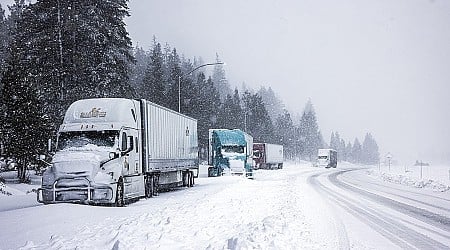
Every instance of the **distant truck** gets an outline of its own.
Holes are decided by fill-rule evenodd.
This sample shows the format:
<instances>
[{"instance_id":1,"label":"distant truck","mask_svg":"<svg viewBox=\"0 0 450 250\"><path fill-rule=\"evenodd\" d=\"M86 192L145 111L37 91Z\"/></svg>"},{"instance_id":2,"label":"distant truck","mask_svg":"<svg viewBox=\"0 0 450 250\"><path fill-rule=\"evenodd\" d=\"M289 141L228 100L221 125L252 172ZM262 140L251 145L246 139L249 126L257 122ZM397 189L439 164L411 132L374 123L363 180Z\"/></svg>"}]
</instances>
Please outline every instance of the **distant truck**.
<instances>
[{"instance_id":1,"label":"distant truck","mask_svg":"<svg viewBox=\"0 0 450 250\"><path fill-rule=\"evenodd\" d=\"M253 137L238 129L209 129L209 139L208 162L210 166L208 169L208 176L221 176L225 170L229 170L233 174L241 174L247 177L252 177L253 165L252 153L253 145Z\"/></svg>"},{"instance_id":2,"label":"distant truck","mask_svg":"<svg viewBox=\"0 0 450 250\"><path fill-rule=\"evenodd\" d=\"M328 168L332 167L335 168L337 167L337 151L333 149L318 149L318 165L324 167Z\"/></svg>"},{"instance_id":3,"label":"distant truck","mask_svg":"<svg viewBox=\"0 0 450 250\"><path fill-rule=\"evenodd\" d=\"M265 143L253 143L253 150L255 165L255 169L281 169L283 166L283 162L284 158L283 153L283 146L281 145Z\"/></svg>"},{"instance_id":4,"label":"distant truck","mask_svg":"<svg viewBox=\"0 0 450 250\"><path fill-rule=\"evenodd\" d=\"M198 177L198 153L197 120L145 100L136 100L117 98L82 99L73 103L68 109L57 135L56 150L49 167L43 174L42 181L42 187L38 189L38 201L42 203L77 202L92 204L113 204L117 206L123 206L126 201L142 197L150 197L157 194L158 190L184 186L194 186L194 177Z\"/></svg>"}]
</instances>

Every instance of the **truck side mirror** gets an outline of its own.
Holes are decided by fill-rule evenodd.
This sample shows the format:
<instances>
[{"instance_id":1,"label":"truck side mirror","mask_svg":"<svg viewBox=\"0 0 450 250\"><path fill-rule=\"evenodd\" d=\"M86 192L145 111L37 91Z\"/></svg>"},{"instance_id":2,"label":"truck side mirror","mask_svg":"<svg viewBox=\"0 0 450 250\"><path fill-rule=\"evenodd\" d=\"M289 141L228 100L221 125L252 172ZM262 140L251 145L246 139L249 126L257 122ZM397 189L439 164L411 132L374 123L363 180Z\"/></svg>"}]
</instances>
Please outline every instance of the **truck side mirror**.
<instances>
[{"instance_id":1,"label":"truck side mirror","mask_svg":"<svg viewBox=\"0 0 450 250\"><path fill-rule=\"evenodd\" d=\"M128 145L127 141L128 139L125 132L123 132L122 135L122 141L121 145L120 150L121 151L123 152L127 150L127 143Z\"/></svg>"},{"instance_id":2,"label":"truck side mirror","mask_svg":"<svg viewBox=\"0 0 450 250\"><path fill-rule=\"evenodd\" d=\"M130 152L134 149L134 145L133 136L130 136L126 137L122 137L127 139L121 139L123 140L122 142L121 155L124 155ZM124 136L126 135L124 132Z\"/></svg>"},{"instance_id":3,"label":"truck side mirror","mask_svg":"<svg viewBox=\"0 0 450 250\"><path fill-rule=\"evenodd\" d=\"M128 136L128 140L130 143L129 142L129 146L127 150L129 152L131 152L134 148L134 143L133 136Z\"/></svg>"},{"instance_id":4,"label":"truck side mirror","mask_svg":"<svg viewBox=\"0 0 450 250\"><path fill-rule=\"evenodd\" d=\"M111 160L119 157L117 156L120 155L116 152L110 152L109 155L109 159L111 159Z\"/></svg>"}]
</instances>

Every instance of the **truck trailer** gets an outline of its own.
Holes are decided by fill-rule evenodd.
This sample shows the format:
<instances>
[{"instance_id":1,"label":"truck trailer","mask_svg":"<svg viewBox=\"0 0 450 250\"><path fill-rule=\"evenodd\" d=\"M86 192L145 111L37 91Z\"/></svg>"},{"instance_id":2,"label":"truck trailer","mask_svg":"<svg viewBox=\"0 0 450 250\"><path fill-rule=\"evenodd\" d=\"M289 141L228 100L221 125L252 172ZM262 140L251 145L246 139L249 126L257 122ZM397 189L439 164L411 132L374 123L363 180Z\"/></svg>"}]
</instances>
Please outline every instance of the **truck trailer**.
<instances>
[{"instance_id":1,"label":"truck trailer","mask_svg":"<svg viewBox=\"0 0 450 250\"><path fill-rule=\"evenodd\" d=\"M337 151L333 149L318 149L318 165L321 166L328 168L332 167L335 168L337 167Z\"/></svg>"},{"instance_id":2,"label":"truck trailer","mask_svg":"<svg viewBox=\"0 0 450 250\"><path fill-rule=\"evenodd\" d=\"M281 169L283 166L284 155L283 152L283 146L281 145L265 143L253 143L253 150L255 165L255 169Z\"/></svg>"},{"instance_id":3,"label":"truck trailer","mask_svg":"<svg viewBox=\"0 0 450 250\"><path fill-rule=\"evenodd\" d=\"M49 168L43 173L42 182L42 187L38 189L37 200L42 203L75 202L91 204L112 204L116 206L124 206L125 202L142 197L151 197L157 194L159 190L183 186L194 186L194 177L198 177L198 153L197 120L145 100L135 100L119 98L99 98L79 100L70 105L57 134L56 148Z\"/></svg>"},{"instance_id":4,"label":"truck trailer","mask_svg":"<svg viewBox=\"0 0 450 250\"><path fill-rule=\"evenodd\" d=\"M231 174L237 174L244 175L251 178L253 169L252 148L253 150L253 137L246 133L238 129L209 129L209 139L208 162L209 165L208 170L208 176L221 176L225 170L229 170Z\"/></svg>"}]
</instances>

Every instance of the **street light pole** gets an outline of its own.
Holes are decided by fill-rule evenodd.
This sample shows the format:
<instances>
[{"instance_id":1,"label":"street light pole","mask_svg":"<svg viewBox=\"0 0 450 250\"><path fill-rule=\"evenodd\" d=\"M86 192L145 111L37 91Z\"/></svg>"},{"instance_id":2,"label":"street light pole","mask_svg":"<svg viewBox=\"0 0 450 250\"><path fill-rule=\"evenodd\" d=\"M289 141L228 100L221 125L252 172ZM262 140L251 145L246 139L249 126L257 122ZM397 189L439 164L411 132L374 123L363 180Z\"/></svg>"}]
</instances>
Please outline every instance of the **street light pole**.
<instances>
[{"instance_id":1,"label":"street light pole","mask_svg":"<svg viewBox=\"0 0 450 250\"><path fill-rule=\"evenodd\" d=\"M217 65L223 65L226 63L222 62L218 62L214 63L209 63L201 65L195 68L183 75L179 75L178 80L178 112L181 113L181 79L199 69L206 66Z\"/></svg>"}]
</instances>

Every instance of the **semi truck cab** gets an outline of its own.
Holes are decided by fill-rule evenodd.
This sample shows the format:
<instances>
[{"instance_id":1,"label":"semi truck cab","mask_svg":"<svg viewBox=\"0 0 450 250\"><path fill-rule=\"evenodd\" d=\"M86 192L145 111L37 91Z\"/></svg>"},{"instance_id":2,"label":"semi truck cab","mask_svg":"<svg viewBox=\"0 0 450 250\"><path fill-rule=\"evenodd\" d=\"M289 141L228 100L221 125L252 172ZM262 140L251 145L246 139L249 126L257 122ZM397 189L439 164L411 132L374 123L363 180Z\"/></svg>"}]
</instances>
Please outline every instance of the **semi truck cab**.
<instances>
[{"instance_id":1,"label":"semi truck cab","mask_svg":"<svg viewBox=\"0 0 450 250\"><path fill-rule=\"evenodd\" d=\"M229 170L231 174L235 174L244 175L251 178L253 169L252 150L253 138L239 129L209 129L209 155L208 159L210 167L208 169L208 176L221 176L225 170Z\"/></svg>"},{"instance_id":2,"label":"semi truck cab","mask_svg":"<svg viewBox=\"0 0 450 250\"><path fill-rule=\"evenodd\" d=\"M321 166L328 168L332 167L335 168L337 167L337 151L333 149L318 149L318 165Z\"/></svg>"}]
</instances>

